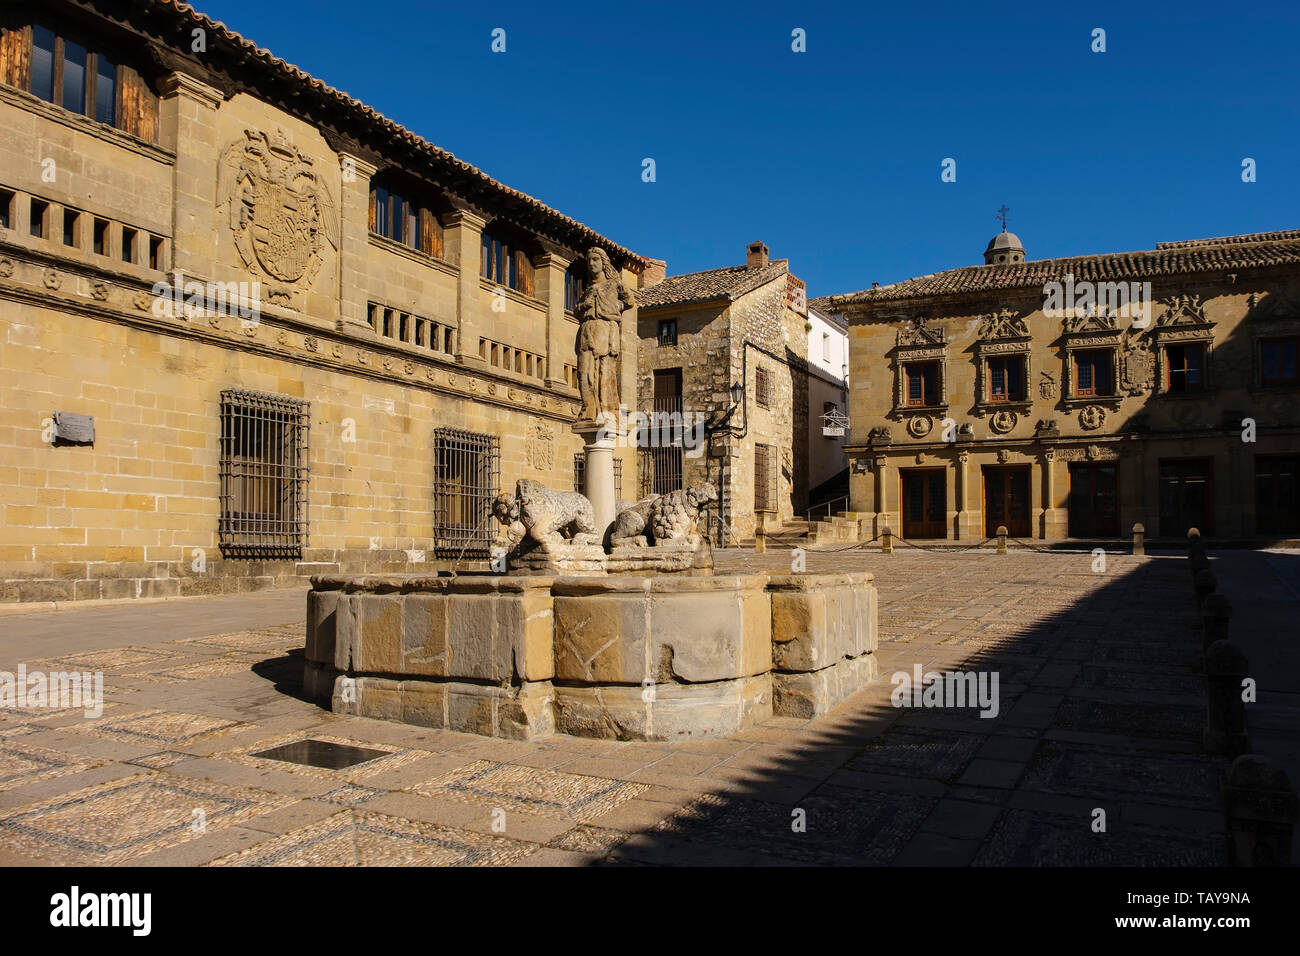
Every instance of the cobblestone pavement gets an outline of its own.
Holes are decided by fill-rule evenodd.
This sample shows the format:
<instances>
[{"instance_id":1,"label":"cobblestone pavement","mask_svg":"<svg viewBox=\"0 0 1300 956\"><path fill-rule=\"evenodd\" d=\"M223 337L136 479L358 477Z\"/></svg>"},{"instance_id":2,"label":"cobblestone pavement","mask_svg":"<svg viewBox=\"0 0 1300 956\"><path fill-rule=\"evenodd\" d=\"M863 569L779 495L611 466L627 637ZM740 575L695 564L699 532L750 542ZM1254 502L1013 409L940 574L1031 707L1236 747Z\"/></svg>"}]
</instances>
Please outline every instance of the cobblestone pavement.
<instances>
[{"instance_id":1,"label":"cobblestone pavement","mask_svg":"<svg viewBox=\"0 0 1300 956\"><path fill-rule=\"evenodd\" d=\"M0 863L175 865L492 865L685 864L1214 865L1221 860L1222 832L1216 789L1225 761L1200 753L1203 688L1191 669L1190 580L1181 558L1110 555L1101 574L1089 554L906 551L807 554L808 570L873 570L881 599L881 679L820 720L777 719L726 738L678 743L620 743L563 737L524 744L330 714L301 697L303 592L61 611L0 617L0 670L103 670L107 703L98 720L73 710L0 708ZM892 707L890 675L918 664L929 670L997 671L1001 710L990 720L971 710ZM371 759L344 769L315 768L258 755L309 738L369 749ZM1222 577L1267 589L1268 576L1295 575L1269 555L1240 551L1214 556ZM772 549L766 556L720 551L719 568L789 570L790 553ZM1288 691L1280 687L1272 720L1288 720ZM1105 832L1093 832L1097 809L1105 810Z\"/></svg>"}]
</instances>

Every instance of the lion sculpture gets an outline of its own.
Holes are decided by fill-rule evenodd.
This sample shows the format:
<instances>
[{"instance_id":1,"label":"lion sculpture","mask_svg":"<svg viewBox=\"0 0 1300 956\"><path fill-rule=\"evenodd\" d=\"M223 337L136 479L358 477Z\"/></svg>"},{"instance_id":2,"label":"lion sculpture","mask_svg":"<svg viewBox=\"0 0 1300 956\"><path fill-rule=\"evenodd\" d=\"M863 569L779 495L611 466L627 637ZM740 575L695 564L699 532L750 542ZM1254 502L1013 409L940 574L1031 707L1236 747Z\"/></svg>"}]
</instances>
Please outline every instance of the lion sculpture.
<instances>
[{"instance_id":1,"label":"lion sculpture","mask_svg":"<svg viewBox=\"0 0 1300 956\"><path fill-rule=\"evenodd\" d=\"M611 536L612 546L648 546L651 539L656 543L691 543L700 512L717 499L717 490L711 485L701 483L663 495L645 499L619 513L615 520Z\"/></svg>"},{"instance_id":2,"label":"lion sculpture","mask_svg":"<svg viewBox=\"0 0 1300 956\"><path fill-rule=\"evenodd\" d=\"M577 545L598 544L593 508L586 496L573 492L556 492L533 480L521 479L517 482L514 496L500 494L493 502L492 513L505 528L510 552L517 552L527 537L545 552L553 552L566 544Z\"/></svg>"}]
</instances>

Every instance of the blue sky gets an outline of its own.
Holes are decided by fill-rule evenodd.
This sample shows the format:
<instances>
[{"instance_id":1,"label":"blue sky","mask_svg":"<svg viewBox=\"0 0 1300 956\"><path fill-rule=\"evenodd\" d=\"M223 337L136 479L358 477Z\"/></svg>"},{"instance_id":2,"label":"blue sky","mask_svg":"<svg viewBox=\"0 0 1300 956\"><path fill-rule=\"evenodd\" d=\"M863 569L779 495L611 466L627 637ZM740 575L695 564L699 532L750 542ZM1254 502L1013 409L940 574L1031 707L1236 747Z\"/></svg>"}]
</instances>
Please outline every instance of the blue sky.
<instances>
[{"instance_id":1,"label":"blue sky","mask_svg":"<svg viewBox=\"0 0 1300 956\"><path fill-rule=\"evenodd\" d=\"M1150 248L1158 241L1300 227L1300 79L1295 70L1300 4L1276 1L1238 5L1199 2L1062 4L606 2L451 4L398 0L195 0L200 10L453 153L642 254L667 259L670 275L742 262L746 243L760 238L808 282L810 295L832 294L979 262L1003 202L1031 258ZM506 53L491 53L491 30L506 29ZM791 30L806 30L807 53L791 52ZM957 160L957 182L941 183L941 162ZM1241 182L1242 159L1256 160L1257 182ZM1106 29L1106 53L1090 51L1096 27ZM640 178L645 157L656 160L656 182Z\"/></svg>"}]
</instances>

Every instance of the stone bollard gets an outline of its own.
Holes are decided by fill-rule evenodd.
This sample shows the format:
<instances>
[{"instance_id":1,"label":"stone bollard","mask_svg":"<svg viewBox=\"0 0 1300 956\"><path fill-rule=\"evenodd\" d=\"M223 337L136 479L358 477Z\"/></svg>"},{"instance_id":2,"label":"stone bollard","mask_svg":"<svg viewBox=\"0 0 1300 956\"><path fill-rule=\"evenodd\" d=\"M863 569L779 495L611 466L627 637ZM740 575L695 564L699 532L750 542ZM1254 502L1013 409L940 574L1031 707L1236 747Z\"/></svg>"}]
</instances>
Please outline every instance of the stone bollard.
<instances>
[{"instance_id":1,"label":"stone bollard","mask_svg":"<svg viewBox=\"0 0 1300 956\"><path fill-rule=\"evenodd\" d=\"M765 515L761 512L756 514L754 553L758 554L762 554L766 552L765 529Z\"/></svg>"},{"instance_id":2,"label":"stone bollard","mask_svg":"<svg viewBox=\"0 0 1300 956\"><path fill-rule=\"evenodd\" d=\"M1245 723L1245 709L1242 697L1242 683L1249 670L1247 658L1234 644L1226 640L1218 640L1209 646L1205 654L1205 673L1207 688L1206 723L1203 736L1204 747L1207 752L1235 757L1251 750Z\"/></svg>"},{"instance_id":3,"label":"stone bollard","mask_svg":"<svg viewBox=\"0 0 1300 956\"><path fill-rule=\"evenodd\" d=\"M1205 599L1217 589L1217 581L1213 573L1207 569L1197 570L1194 579L1194 588L1196 615L1200 617Z\"/></svg>"},{"instance_id":4,"label":"stone bollard","mask_svg":"<svg viewBox=\"0 0 1300 956\"><path fill-rule=\"evenodd\" d=\"M1214 642L1229 639L1229 622L1232 612L1231 604L1223 594L1211 593L1205 599L1201 607L1200 624L1202 638L1201 645L1203 655Z\"/></svg>"},{"instance_id":5,"label":"stone bollard","mask_svg":"<svg viewBox=\"0 0 1300 956\"><path fill-rule=\"evenodd\" d=\"M893 554L892 535L892 531L889 527L885 527L882 531L881 538L883 554Z\"/></svg>"},{"instance_id":6,"label":"stone bollard","mask_svg":"<svg viewBox=\"0 0 1300 956\"><path fill-rule=\"evenodd\" d=\"M1269 759L1256 754L1244 754L1235 759L1225 774L1221 787L1221 795L1225 818L1227 865L1245 867L1285 866L1290 864L1294 825L1297 818L1297 797L1284 770Z\"/></svg>"},{"instance_id":7,"label":"stone bollard","mask_svg":"<svg viewBox=\"0 0 1300 956\"><path fill-rule=\"evenodd\" d=\"M1008 531L1005 526L998 526L996 530L997 542L997 548L996 553L1001 554L1007 554L1007 539Z\"/></svg>"},{"instance_id":8,"label":"stone bollard","mask_svg":"<svg viewBox=\"0 0 1300 956\"><path fill-rule=\"evenodd\" d=\"M1145 554L1144 540L1145 538L1145 529L1143 524L1139 523L1135 523L1132 528L1132 535L1133 539L1132 544L1132 554L1136 556Z\"/></svg>"}]
</instances>

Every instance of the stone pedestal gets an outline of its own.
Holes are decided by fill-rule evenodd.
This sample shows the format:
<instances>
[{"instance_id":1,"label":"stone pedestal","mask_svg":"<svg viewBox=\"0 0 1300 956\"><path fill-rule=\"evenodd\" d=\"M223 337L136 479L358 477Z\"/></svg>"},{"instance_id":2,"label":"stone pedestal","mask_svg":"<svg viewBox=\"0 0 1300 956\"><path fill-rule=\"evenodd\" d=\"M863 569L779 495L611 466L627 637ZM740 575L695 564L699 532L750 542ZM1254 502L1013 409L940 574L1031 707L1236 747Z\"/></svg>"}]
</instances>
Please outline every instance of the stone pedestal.
<instances>
[{"instance_id":1,"label":"stone pedestal","mask_svg":"<svg viewBox=\"0 0 1300 956\"><path fill-rule=\"evenodd\" d=\"M617 504L615 490L613 454L619 436L602 427L587 423L578 423L573 429L584 439L585 449L584 494L592 504L597 531L603 541L616 516Z\"/></svg>"}]
</instances>

